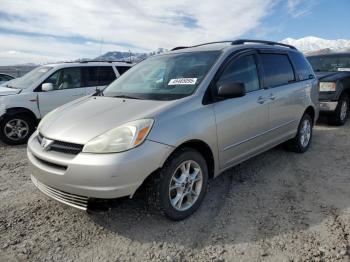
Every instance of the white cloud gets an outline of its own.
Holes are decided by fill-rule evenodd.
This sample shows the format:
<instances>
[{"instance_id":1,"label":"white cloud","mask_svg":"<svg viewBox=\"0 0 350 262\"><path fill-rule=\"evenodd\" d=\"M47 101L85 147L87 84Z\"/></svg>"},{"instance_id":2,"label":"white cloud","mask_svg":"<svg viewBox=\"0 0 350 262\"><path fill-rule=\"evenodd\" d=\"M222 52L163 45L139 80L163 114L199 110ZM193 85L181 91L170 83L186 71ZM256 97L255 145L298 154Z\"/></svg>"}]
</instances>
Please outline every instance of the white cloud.
<instances>
[{"instance_id":1,"label":"white cloud","mask_svg":"<svg viewBox=\"0 0 350 262\"><path fill-rule=\"evenodd\" d=\"M74 43L57 39L53 37L37 37L25 36L10 34L0 34L0 65L7 65L23 63L41 63L39 64L61 61L67 61L79 58L91 58L99 56L101 52L112 50L128 51L129 50L122 46L110 44L103 44L101 49L100 43L92 42Z\"/></svg>"},{"instance_id":2,"label":"white cloud","mask_svg":"<svg viewBox=\"0 0 350 262\"><path fill-rule=\"evenodd\" d=\"M311 13L312 9L316 4L316 0L288 0L287 5L288 10L289 14L296 18L301 17L307 15Z\"/></svg>"},{"instance_id":3,"label":"white cloud","mask_svg":"<svg viewBox=\"0 0 350 262\"><path fill-rule=\"evenodd\" d=\"M73 58L88 56L93 57L97 55L100 48L98 44L102 38L105 43L124 43L133 45L132 51L141 50L150 50L159 47L169 48L179 45L188 45L202 42L236 38L252 29L256 28L277 0L218 0L214 1L186 0L169 1L157 0L144 1L140 0L129 1L119 0L107 0L103 1L93 0L56 1L34 0L1 0L0 29L27 35L18 36L0 33L0 52L12 50L31 53L37 53L54 58ZM66 40L73 37L83 37L91 43L70 43ZM117 45L104 45L103 50L109 50L118 46ZM53 37L32 36L37 35L48 35ZM11 44L15 41L15 47Z\"/></svg>"}]
</instances>

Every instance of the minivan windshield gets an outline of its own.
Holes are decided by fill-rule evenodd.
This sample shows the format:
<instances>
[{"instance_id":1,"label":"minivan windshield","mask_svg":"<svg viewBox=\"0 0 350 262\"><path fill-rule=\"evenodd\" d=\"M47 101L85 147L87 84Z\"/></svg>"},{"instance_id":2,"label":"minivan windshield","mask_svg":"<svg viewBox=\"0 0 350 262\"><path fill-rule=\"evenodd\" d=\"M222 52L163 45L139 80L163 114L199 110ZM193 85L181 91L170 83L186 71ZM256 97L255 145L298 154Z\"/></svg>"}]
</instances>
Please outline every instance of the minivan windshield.
<instances>
[{"instance_id":1,"label":"minivan windshield","mask_svg":"<svg viewBox=\"0 0 350 262\"><path fill-rule=\"evenodd\" d=\"M203 51L199 52L168 54L152 57L140 63L132 68L115 81L104 90L102 95L112 97L119 97L139 99L158 100L172 100L182 98L190 95L194 92L205 76L218 57L220 52L218 51Z\"/></svg>"},{"instance_id":2,"label":"minivan windshield","mask_svg":"<svg viewBox=\"0 0 350 262\"><path fill-rule=\"evenodd\" d=\"M25 89L29 87L37 81L45 74L54 67L46 66L42 66L36 68L19 78L14 79L6 83L5 82L5 86L12 88L21 89Z\"/></svg>"},{"instance_id":3,"label":"minivan windshield","mask_svg":"<svg viewBox=\"0 0 350 262\"><path fill-rule=\"evenodd\" d=\"M315 72L322 71L334 72L337 71L350 71L350 55L324 55L322 56L317 56L307 57Z\"/></svg>"}]
</instances>

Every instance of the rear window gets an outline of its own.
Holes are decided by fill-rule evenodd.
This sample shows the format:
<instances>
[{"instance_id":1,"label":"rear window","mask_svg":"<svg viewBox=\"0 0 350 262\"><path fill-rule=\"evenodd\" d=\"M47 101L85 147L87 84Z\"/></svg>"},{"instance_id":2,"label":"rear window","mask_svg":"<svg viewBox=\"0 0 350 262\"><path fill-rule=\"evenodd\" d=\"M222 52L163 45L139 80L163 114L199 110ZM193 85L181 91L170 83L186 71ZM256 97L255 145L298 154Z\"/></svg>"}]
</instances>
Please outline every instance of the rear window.
<instances>
[{"instance_id":1,"label":"rear window","mask_svg":"<svg viewBox=\"0 0 350 262\"><path fill-rule=\"evenodd\" d=\"M115 80L116 76L111 66L94 66L90 67L83 67L83 87L100 86L104 86L109 84Z\"/></svg>"},{"instance_id":2,"label":"rear window","mask_svg":"<svg viewBox=\"0 0 350 262\"><path fill-rule=\"evenodd\" d=\"M314 74L313 70L311 66L306 59L301 53L294 52L290 52L290 56L292 60L295 67L296 73L300 81L314 78Z\"/></svg>"},{"instance_id":3,"label":"rear window","mask_svg":"<svg viewBox=\"0 0 350 262\"><path fill-rule=\"evenodd\" d=\"M124 74L124 73L130 69L130 66L117 66L117 69L120 75Z\"/></svg>"},{"instance_id":4,"label":"rear window","mask_svg":"<svg viewBox=\"0 0 350 262\"><path fill-rule=\"evenodd\" d=\"M279 54L260 54L263 67L264 77L264 87L272 87L287 84L294 81L295 79L293 68L291 64L287 55Z\"/></svg>"}]
</instances>

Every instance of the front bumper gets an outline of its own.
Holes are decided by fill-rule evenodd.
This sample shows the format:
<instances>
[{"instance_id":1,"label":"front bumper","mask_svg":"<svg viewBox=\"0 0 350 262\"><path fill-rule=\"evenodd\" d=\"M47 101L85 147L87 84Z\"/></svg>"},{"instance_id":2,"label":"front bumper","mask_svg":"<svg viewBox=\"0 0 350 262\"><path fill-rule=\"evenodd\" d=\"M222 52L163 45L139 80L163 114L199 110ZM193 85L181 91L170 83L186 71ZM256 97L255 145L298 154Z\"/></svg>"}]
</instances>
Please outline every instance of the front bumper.
<instances>
[{"instance_id":1,"label":"front bumper","mask_svg":"<svg viewBox=\"0 0 350 262\"><path fill-rule=\"evenodd\" d=\"M147 176L162 166L166 158L174 148L160 143L147 140L140 146L131 150L125 152L110 154L100 154L80 153L76 155L67 154L59 152L44 151L37 138L37 133L34 133L28 142L27 155L32 168L32 180L37 187L45 194L59 201L85 210L86 205L85 200L94 199L110 199L128 196L132 196ZM73 203L69 202L73 199ZM79 202L83 202L82 206Z\"/></svg>"},{"instance_id":2,"label":"front bumper","mask_svg":"<svg viewBox=\"0 0 350 262\"><path fill-rule=\"evenodd\" d=\"M335 111L338 104L338 102L336 101L320 101L320 111L323 112L331 112Z\"/></svg>"}]
</instances>

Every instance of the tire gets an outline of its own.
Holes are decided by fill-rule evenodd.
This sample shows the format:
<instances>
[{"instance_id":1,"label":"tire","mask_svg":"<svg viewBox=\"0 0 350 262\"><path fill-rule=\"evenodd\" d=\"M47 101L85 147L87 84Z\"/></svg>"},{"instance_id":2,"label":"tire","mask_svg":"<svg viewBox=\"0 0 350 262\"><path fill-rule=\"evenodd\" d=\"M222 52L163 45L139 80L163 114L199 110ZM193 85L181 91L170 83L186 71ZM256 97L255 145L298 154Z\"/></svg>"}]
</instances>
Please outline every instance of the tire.
<instances>
[{"instance_id":1,"label":"tire","mask_svg":"<svg viewBox=\"0 0 350 262\"><path fill-rule=\"evenodd\" d=\"M346 122L348 118L349 114L349 96L345 93L340 96L338 104L335 111L334 112L330 117L329 115L329 123L333 125L340 126L344 125Z\"/></svg>"},{"instance_id":2,"label":"tire","mask_svg":"<svg viewBox=\"0 0 350 262\"><path fill-rule=\"evenodd\" d=\"M35 130L35 123L33 119L24 114L19 114L17 115L5 116L3 120L1 121L0 126L0 138L5 144L12 145L18 145L26 143L31 135Z\"/></svg>"},{"instance_id":3,"label":"tire","mask_svg":"<svg viewBox=\"0 0 350 262\"><path fill-rule=\"evenodd\" d=\"M312 142L313 130L313 121L311 116L307 113L305 113L300 122L298 127L297 134L292 140L288 141L287 145L289 150L294 152L301 153L307 152Z\"/></svg>"},{"instance_id":4,"label":"tire","mask_svg":"<svg viewBox=\"0 0 350 262\"><path fill-rule=\"evenodd\" d=\"M208 170L206 161L199 152L191 148L181 148L171 155L162 168L152 179L148 191L148 203L155 207L170 219L176 221L184 219L194 213L200 206L206 193L208 181ZM186 177L187 170L189 170L188 177ZM195 177L196 171L199 171L196 176ZM192 180L196 177L197 181Z\"/></svg>"}]
</instances>

